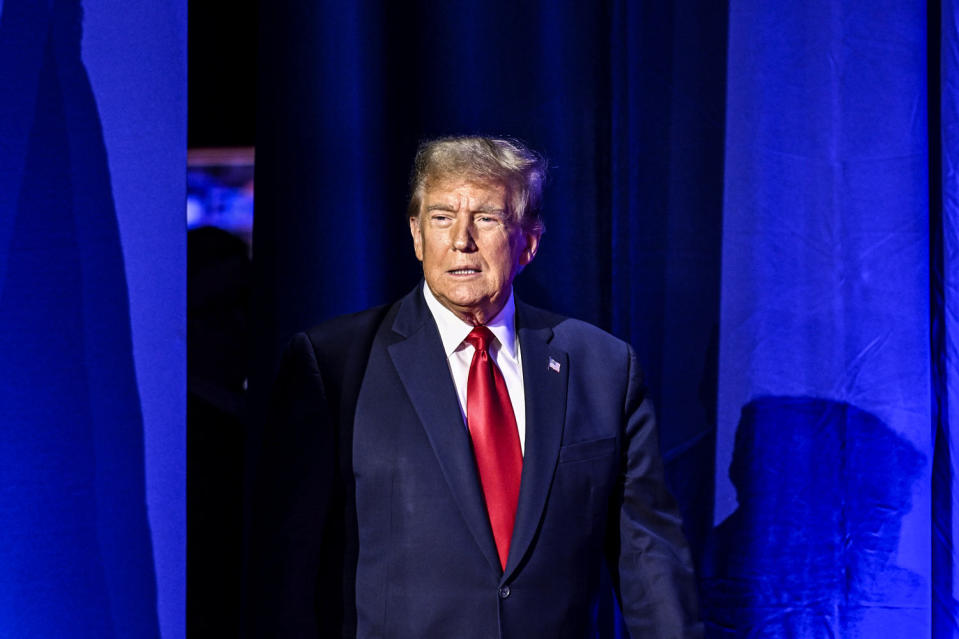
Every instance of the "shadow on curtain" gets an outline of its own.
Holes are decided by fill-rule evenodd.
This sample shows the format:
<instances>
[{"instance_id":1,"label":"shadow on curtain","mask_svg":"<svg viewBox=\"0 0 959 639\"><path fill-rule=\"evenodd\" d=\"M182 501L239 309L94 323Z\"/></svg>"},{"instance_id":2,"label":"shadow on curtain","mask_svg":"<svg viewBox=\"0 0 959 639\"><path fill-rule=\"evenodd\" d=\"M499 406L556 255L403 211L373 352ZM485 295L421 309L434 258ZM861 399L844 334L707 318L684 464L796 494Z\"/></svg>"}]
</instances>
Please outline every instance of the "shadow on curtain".
<instances>
[{"instance_id":1,"label":"shadow on curtain","mask_svg":"<svg viewBox=\"0 0 959 639\"><path fill-rule=\"evenodd\" d=\"M927 460L910 443L872 415L845 403L806 397L760 397L745 405L738 425L730 475L737 492L738 508L716 528L709 573L717 576L704 579L703 604L713 637L905 637L914 630L913 607L923 583L921 576L895 564L903 516L911 509L911 496Z\"/></svg>"}]
</instances>

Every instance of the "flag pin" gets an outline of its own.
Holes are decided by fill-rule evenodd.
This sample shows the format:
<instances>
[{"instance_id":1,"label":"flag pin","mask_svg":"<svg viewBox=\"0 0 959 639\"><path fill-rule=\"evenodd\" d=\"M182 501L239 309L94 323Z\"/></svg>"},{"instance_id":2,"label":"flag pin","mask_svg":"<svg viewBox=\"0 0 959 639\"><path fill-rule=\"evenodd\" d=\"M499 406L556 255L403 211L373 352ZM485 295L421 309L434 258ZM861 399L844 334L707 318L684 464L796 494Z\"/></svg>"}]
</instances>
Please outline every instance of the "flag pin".
<instances>
[{"instance_id":1,"label":"flag pin","mask_svg":"<svg viewBox=\"0 0 959 639\"><path fill-rule=\"evenodd\" d=\"M549 363L549 368L553 371L559 373L561 369L561 364L551 357L550 356Z\"/></svg>"}]
</instances>

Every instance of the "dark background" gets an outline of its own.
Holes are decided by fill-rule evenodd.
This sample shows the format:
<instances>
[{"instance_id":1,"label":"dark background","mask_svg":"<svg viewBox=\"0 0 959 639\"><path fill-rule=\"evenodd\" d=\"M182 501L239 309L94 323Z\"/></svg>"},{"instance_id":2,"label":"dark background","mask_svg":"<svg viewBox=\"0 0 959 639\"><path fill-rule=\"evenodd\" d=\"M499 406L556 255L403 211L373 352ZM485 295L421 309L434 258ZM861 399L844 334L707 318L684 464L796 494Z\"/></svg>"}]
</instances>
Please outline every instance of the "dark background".
<instances>
[{"instance_id":1,"label":"dark background","mask_svg":"<svg viewBox=\"0 0 959 639\"><path fill-rule=\"evenodd\" d=\"M249 421L245 386L249 371L251 265L248 246L239 238L212 226L188 231L188 287L187 504L187 632L190 637L238 637L241 628L244 453ZM255 144L257 13L255 0L189 2L188 144L191 149L251 147Z\"/></svg>"},{"instance_id":2,"label":"dark background","mask_svg":"<svg viewBox=\"0 0 959 639\"><path fill-rule=\"evenodd\" d=\"M208 0L188 2L189 29L188 34L188 109L188 148L233 147L248 147L255 145L256 73L256 28L257 0L237 0L233 2Z\"/></svg>"}]
</instances>

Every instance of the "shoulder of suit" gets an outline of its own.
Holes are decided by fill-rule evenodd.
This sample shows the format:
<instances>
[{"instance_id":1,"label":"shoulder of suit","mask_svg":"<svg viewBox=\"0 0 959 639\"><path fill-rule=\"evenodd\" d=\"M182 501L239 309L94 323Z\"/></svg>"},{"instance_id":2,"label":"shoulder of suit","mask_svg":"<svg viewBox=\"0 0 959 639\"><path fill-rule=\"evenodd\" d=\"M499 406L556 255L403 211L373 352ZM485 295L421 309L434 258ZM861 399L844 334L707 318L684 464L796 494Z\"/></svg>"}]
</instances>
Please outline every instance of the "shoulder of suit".
<instances>
[{"instance_id":1,"label":"shoulder of suit","mask_svg":"<svg viewBox=\"0 0 959 639\"><path fill-rule=\"evenodd\" d=\"M340 316L327 320L293 336L288 344L283 356L286 368L312 370L320 374L328 391L338 396L338 389L349 383L344 376L352 380L357 375L361 375L377 330L391 314L395 304L379 306L355 313Z\"/></svg>"},{"instance_id":2,"label":"shoulder of suit","mask_svg":"<svg viewBox=\"0 0 959 639\"><path fill-rule=\"evenodd\" d=\"M554 336L554 340L580 342L597 347L602 347L620 350L628 347L626 342L602 329L585 321L565 316L543 309L532 306L517 300L517 310L520 317L518 328L548 328L552 330Z\"/></svg>"},{"instance_id":3,"label":"shoulder of suit","mask_svg":"<svg viewBox=\"0 0 959 639\"><path fill-rule=\"evenodd\" d=\"M305 334L313 347L318 353L342 351L359 342L370 342L383 321L395 304L388 304L375 307L358 312L332 318L310 328Z\"/></svg>"}]
</instances>

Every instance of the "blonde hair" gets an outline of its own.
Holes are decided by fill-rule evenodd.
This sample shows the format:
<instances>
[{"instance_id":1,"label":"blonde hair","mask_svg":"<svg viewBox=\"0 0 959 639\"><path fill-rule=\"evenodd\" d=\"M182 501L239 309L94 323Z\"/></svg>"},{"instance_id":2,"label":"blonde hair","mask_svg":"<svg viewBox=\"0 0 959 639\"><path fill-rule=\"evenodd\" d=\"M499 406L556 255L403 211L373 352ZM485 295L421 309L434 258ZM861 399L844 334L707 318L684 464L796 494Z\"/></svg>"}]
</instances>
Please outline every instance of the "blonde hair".
<instances>
[{"instance_id":1,"label":"blonde hair","mask_svg":"<svg viewBox=\"0 0 959 639\"><path fill-rule=\"evenodd\" d=\"M410 199L407 212L411 218L419 215L424 191L431 185L448 178L460 178L481 183L494 183L506 187L511 221L519 223L524 230L541 234L545 229L541 215L542 193L546 175L547 162L543 156L514 139L477 136L450 136L422 142L417 150L410 179Z\"/></svg>"}]
</instances>

